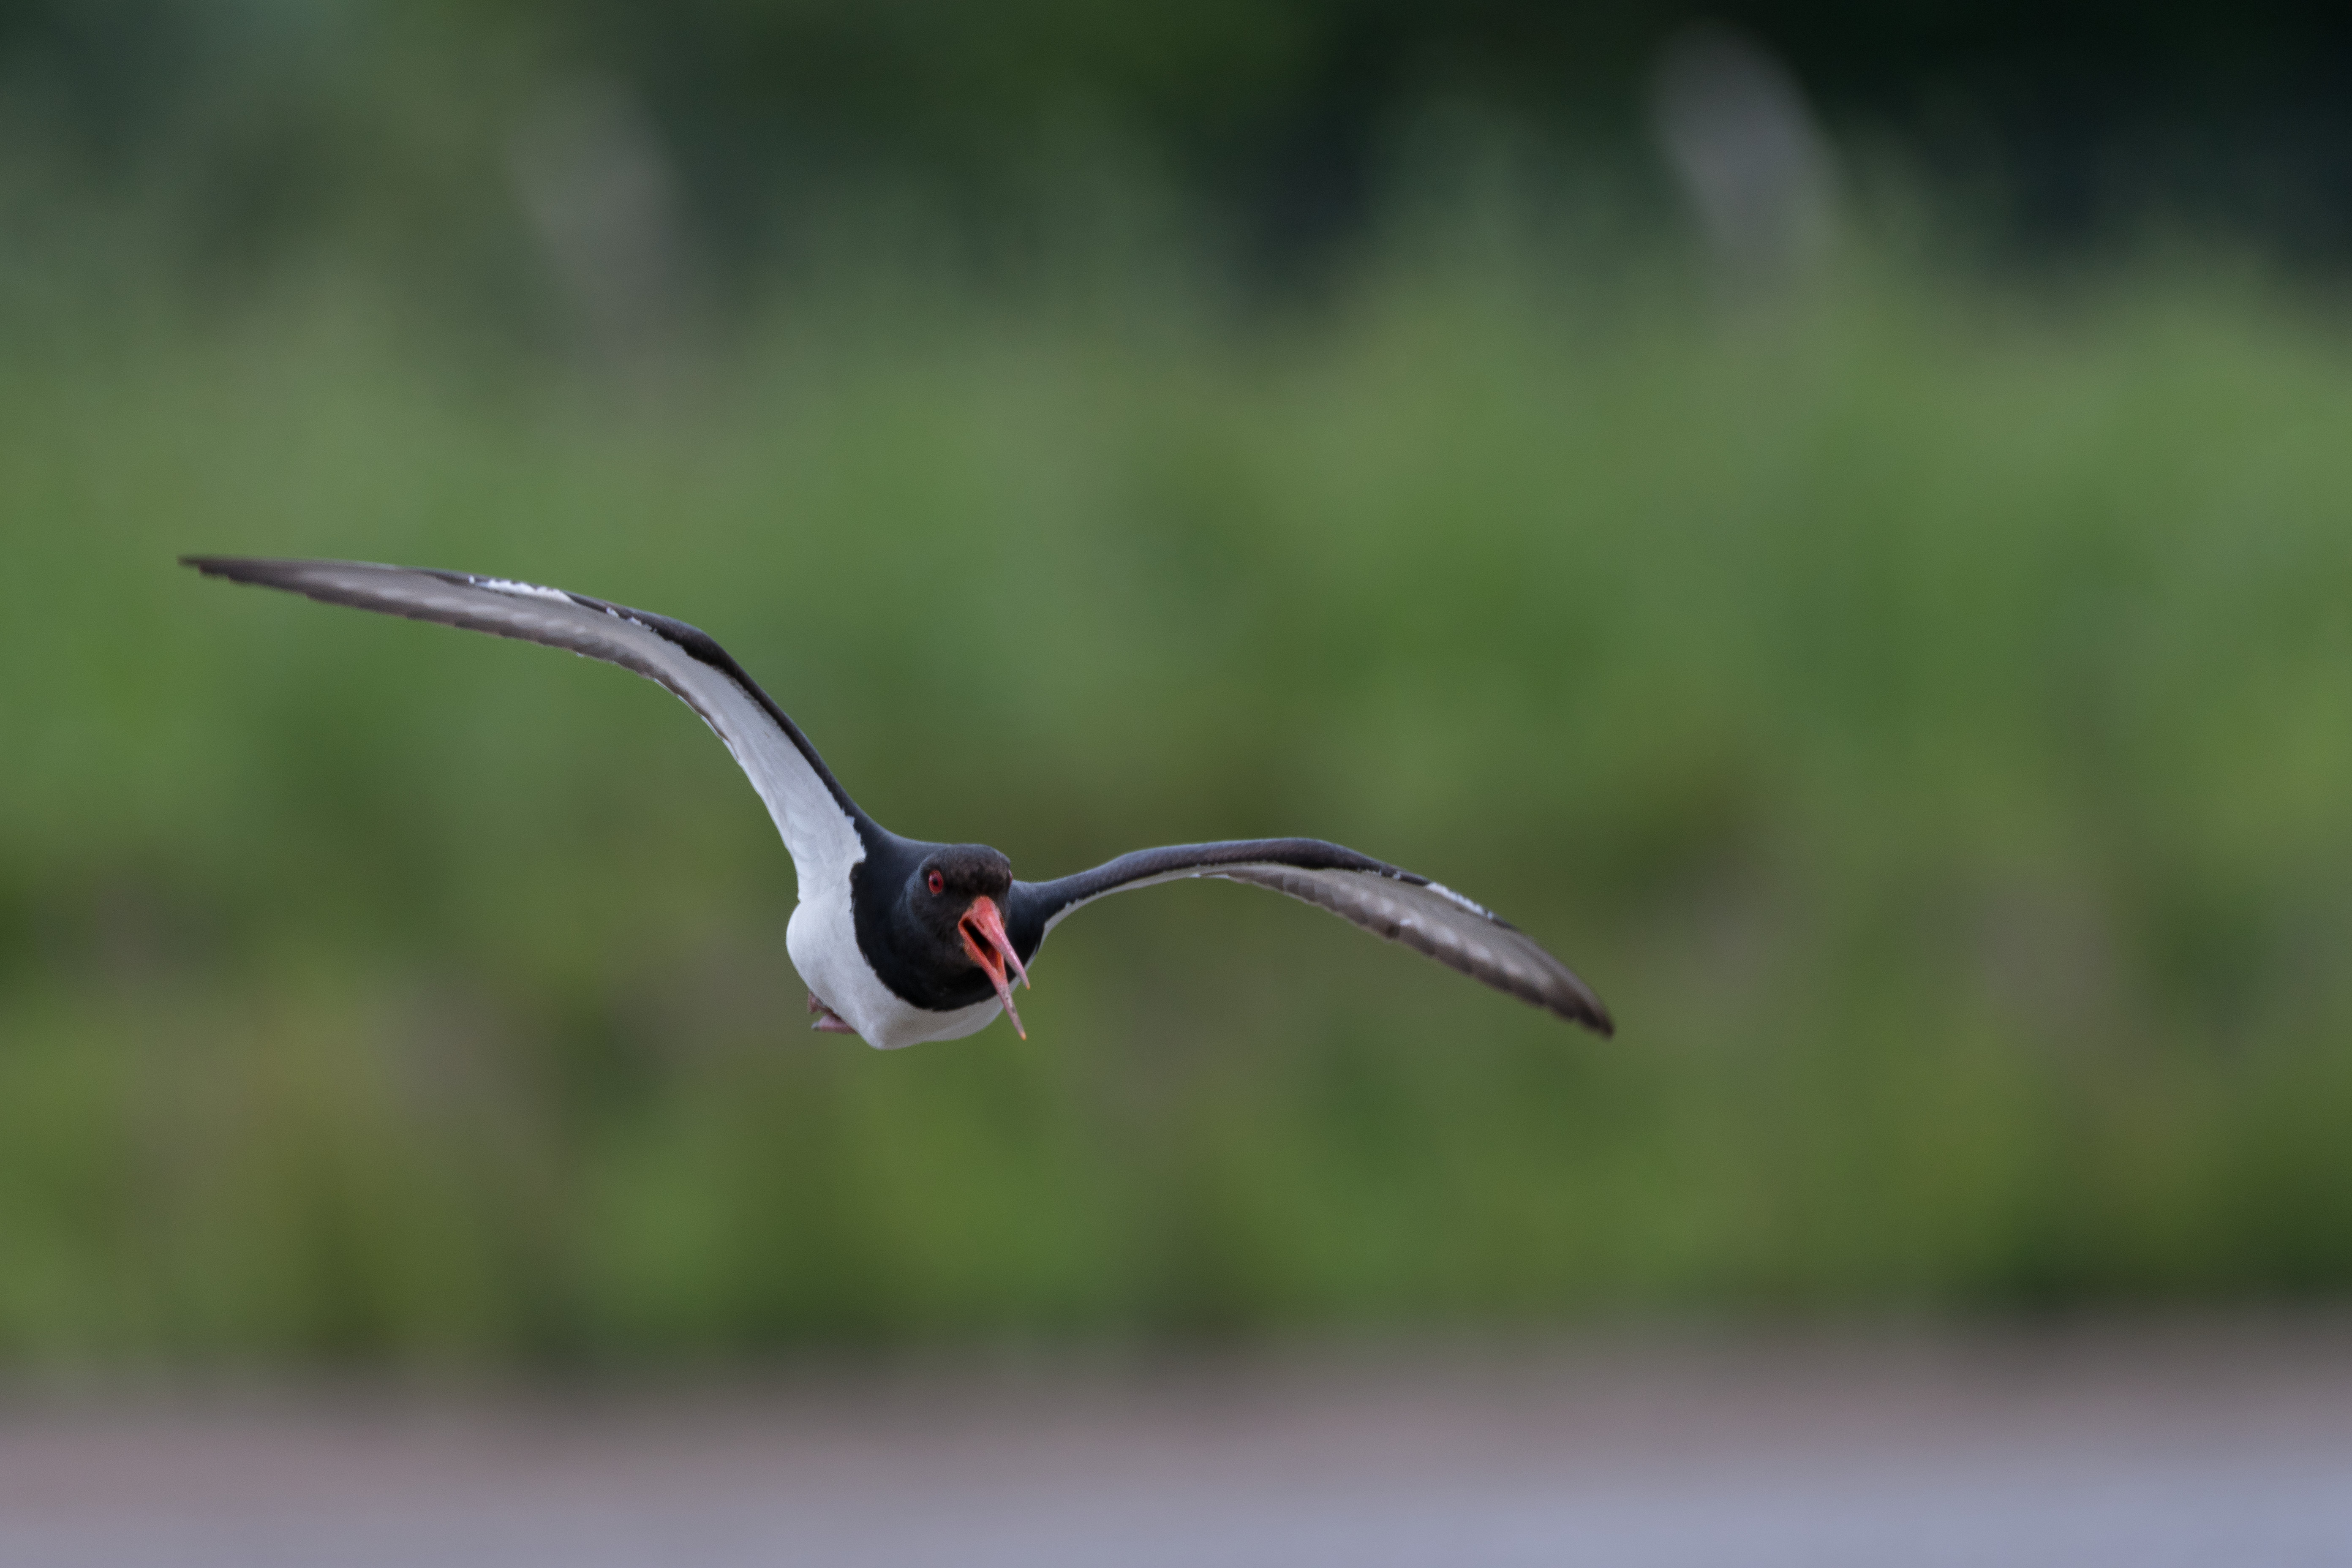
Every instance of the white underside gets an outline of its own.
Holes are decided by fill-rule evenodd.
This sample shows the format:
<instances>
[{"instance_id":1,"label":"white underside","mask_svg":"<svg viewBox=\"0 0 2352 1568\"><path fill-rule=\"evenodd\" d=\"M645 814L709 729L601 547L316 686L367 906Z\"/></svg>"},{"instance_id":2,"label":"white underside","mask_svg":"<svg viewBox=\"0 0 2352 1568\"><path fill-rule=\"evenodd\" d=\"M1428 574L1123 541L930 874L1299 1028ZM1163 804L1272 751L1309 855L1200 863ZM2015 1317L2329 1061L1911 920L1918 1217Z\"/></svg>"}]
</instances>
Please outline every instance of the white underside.
<instances>
[{"instance_id":1,"label":"white underside","mask_svg":"<svg viewBox=\"0 0 2352 1568\"><path fill-rule=\"evenodd\" d=\"M857 946L845 878L836 889L799 902L787 929L787 947L793 964L809 989L870 1046L884 1049L965 1037L982 1029L1002 1012L1001 1003L993 998L951 1012L936 1012L913 1005L893 993L876 973Z\"/></svg>"}]
</instances>

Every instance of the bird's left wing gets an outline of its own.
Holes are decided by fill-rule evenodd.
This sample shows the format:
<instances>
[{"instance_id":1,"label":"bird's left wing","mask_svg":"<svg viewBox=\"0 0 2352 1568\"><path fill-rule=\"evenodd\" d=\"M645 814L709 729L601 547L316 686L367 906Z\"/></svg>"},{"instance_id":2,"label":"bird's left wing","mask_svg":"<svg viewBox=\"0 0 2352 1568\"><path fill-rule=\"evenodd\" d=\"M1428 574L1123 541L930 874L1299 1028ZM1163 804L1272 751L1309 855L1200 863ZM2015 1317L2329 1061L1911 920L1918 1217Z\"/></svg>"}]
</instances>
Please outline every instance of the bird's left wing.
<instances>
[{"instance_id":1,"label":"bird's left wing","mask_svg":"<svg viewBox=\"0 0 2352 1568\"><path fill-rule=\"evenodd\" d=\"M726 745L767 805L795 863L803 890L844 876L863 855L856 808L796 725L714 640L684 623L557 589L491 577L358 563L191 556L183 562L211 576L290 591L319 600L540 643L621 666L660 684L691 706Z\"/></svg>"},{"instance_id":2,"label":"bird's left wing","mask_svg":"<svg viewBox=\"0 0 2352 1568\"><path fill-rule=\"evenodd\" d=\"M1168 847L1134 852L1077 875L1041 883L1015 883L1011 894L1013 938L1024 952L1034 952L1052 927L1080 907L1108 894L1190 878L1213 877L1267 888L1322 908L1381 936L1398 942L1497 989L1607 1036L1614 1032L1606 1006L1575 973L1522 932L1473 901L1421 876L1323 840L1288 838Z\"/></svg>"}]
</instances>

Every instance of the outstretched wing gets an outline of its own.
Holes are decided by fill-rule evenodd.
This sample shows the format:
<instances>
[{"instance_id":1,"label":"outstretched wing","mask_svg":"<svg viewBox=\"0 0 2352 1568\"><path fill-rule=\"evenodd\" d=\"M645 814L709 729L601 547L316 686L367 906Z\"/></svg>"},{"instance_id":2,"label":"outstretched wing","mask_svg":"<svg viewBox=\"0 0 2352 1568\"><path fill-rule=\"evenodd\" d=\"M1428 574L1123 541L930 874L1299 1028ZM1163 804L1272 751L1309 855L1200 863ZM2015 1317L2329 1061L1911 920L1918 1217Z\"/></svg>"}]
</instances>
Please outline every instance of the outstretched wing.
<instances>
[{"instance_id":1,"label":"outstretched wing","mask_svg":"<svg viewBox=\"0 0 2352 1568\"><path fill-rule=\"evenodd\" d=\"M724 742L768 807L792 856L803 889L843 877L862 856L858 811L797 726L712 638L683 623L552 588L490 577L357 563L192 556L182 561L207 575L295 592L313 599L536 642L617 665L656 681L694 709Z\"/></svg>"},{"instance_id":2,"label":"outstretched wing","mask_svg":"<svg viewBox=\"0 0 2352 1568\"><path fill-rule=\"evenodd\" d=\"M1484 983L1608 1037L1614 1027L1607 1009L1578 976L1522 932L1468 899L1417 875L1323 840L1291 838L1171 847L1138 851L1077 875L1042 883L1014 883L1011 932L1025 956L1068 913L1107 894L1186 878L1215 877L1272 889L1337 914L1366 930L1411 947Z\"/></svg>"}]
</instances>

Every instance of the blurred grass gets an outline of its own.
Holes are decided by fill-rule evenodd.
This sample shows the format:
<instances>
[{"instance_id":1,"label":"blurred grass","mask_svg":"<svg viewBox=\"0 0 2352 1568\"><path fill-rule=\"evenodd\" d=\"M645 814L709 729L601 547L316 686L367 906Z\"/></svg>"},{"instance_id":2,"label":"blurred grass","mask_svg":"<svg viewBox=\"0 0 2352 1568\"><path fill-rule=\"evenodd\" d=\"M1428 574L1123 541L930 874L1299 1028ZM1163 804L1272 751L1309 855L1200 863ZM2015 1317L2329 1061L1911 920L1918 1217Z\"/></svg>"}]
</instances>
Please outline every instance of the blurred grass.
<instances>
[{"instance_id":1,"label":"blurred grass","mask_svg":"<svg viewBox=\"0 0 2352 1568\"><path fill-rule=\"evenodd\" d=\"M799 1344L1539 1322L1594 1311L1968 1310L2339 1292L2352 1283L2352 340L2334 302L2193 257L2154 255L2061 285L1956 280L1891 247L1855 254L1804 298L1740 305L1659 258L1549 270L1539 256L1396 246L1324 306L1234 310L1140 264L1027 299L892 277L819 281L675 359L593 369L428 328L331 270L210 312L64 286L13 310L0 363L0 496L13 590L0 651L0 1352L23 1363L325 1356L467 1361L712 1356ZM1114 902L1060 931L1024 1012L1032 1029L887 1056L808 1033L782 944L792 873L754 797L688 711L649 685L541 652L205 584L171 564L182 551L342 555L510 574L665 611L711 630L793 710L864 804L901 832L995 842L1025 875L1055 875L1147 842L1311 832L1413 867L1491 902L1586 973L1624 1025L1603 1045L1285 901L1209 885Z\"/></svg>"}]
</instances>

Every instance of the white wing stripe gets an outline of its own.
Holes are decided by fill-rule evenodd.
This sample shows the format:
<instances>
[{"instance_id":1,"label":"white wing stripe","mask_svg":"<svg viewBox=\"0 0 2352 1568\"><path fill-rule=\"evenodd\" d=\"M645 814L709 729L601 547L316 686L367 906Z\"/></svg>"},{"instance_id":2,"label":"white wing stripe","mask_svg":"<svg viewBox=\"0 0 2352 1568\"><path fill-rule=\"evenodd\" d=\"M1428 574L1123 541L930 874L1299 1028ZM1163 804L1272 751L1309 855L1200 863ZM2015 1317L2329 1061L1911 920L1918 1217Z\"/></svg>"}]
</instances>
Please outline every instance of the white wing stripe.
<instances>
[{"instance_id":1,"label":"white wing stripe","mask_svg":"<svg viewBox=\"0 0 2352 1568\"><path fill-rule=\"evenodd\" d=\"M530 640L612 663L655 680L686 702L720 739L766 805L793 858L803 889L842 879L865 853L850 805L797 735L717 646L691 628L539 584L354 563L193 558L190 563L209 574L296 592L320 600Z\"/></svg>"},{"instance_id":2,"label":"white wing stripe","mask_svg":"<svg viewBox=\"0 0 2352 1568\"><path fill-rule=\"evenodd\" d=\"M1441 886L1383 869L1357 866L1303 866L1277 860L1237 860L1188 865L1111 885L1054 910L1045 924L1047 933L1069 912L1107 895L1184 879L1219 878L1278 891L1335 914L1377 934L1400 942L1493 986L1606 1033L1612 1029L1606 1010L1580 980L1528 938L1474 902Z\"/></svg>"}]
</instances>

